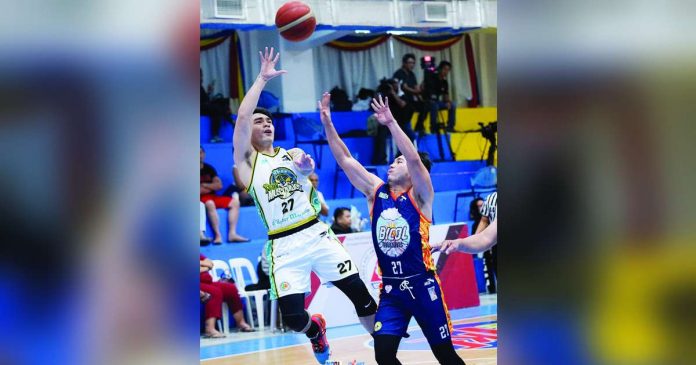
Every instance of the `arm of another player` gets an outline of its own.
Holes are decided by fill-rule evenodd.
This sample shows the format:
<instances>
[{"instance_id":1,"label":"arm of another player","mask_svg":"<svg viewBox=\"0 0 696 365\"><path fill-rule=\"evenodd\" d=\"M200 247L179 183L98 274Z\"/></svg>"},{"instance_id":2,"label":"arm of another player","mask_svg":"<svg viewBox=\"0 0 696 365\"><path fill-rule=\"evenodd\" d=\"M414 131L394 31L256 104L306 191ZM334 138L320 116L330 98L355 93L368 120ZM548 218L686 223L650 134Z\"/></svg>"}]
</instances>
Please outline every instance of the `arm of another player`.
<instances>
[{"instance_id":1,"label":"arm of another player","mask_svg":"<svg viewBox=\"0 0 696 365\"><path fill-rule=\"evenodd\" d=\"M412 142L398 124L390 111L387 98L382 98L381 95L373 99L372 106L379 123L388 128L399 150L403 155L406 160L409 172L411 176L413 184L413 189L420 204L427 202L432 202L434 195L434 191L430 175L428 171L421 161L419 154Z\"/></svg>"},{"instance_id":2,"label":"arm of another player","mask_svg":"<svg viewBox=\"0 0 696 365\"><path fill-rule=\"evenodd\" d=\"M268 81L288 71L282 70L275 70L275 66L279 58L279 53L274 55L274 49L266 47L264 52L259 51L261 62L261 69L254 83L243 99L238 110L238 114L234 130L233 140L234 154L234 161L239 170L239 175L243 184L248 183L251 178L252 167L251 157L254 151L251 143L252 123L252 119L253 112L257 105L260 94Z\"/></svg>"},{"instance_id":3,"label":"arm of another player","mask_svg":"<svg viewBox=\"0 0 696 365\"><path fill-rule=\"evenodd\" d=\"M326 132L326 136L332 153L337 162L346 174L352 185L365 195L370 196L374 191L376 187L384 182L375 175L370 173L356 160L352 156L350 152L344 143L340 138L332 122L330 114L330 94L325 92L318 104L320 110L321 120Z\"/></svg>"},{"instance_id":4,"label":"arm of another player","mask_svg":"<svg viewBox=\"0 0 696 365\"><path fill-rule=\"evenodd\" d=\"M497 243L497 217L489 226L480 233L460 239L443 241L439 246L439 250L447 254L457 251L474 254L488 250Z\"/></svg>"}]
</instances>

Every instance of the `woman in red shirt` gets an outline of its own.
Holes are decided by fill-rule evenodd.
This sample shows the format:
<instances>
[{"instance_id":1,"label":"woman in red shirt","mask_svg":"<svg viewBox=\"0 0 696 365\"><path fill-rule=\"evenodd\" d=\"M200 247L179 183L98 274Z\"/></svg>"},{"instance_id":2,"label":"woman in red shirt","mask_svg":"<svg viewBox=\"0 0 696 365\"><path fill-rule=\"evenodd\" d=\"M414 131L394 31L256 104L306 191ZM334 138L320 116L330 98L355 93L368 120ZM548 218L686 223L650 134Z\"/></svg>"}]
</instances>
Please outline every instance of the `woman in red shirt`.
<instances>
[{"instance_id":1,"label":"woman in red shirt","mask_svg":"<svg viewBox=\"0 0 696 365\"><path fill-rule=\"evenodd\" d=\"M210 294L210 298L205 302L205 337L212 338L221 338L226 336L215 329L216 320L222 318L222 304L223 300L228 304L231 309L236 325L241 332L252 332L254 331L244 319L241 300L237 289L234 283L226 282L213 282L212 278L209 272L214 266L212 261L201 254L200 257L200 291Z\"/></svg>"}]
</instances>

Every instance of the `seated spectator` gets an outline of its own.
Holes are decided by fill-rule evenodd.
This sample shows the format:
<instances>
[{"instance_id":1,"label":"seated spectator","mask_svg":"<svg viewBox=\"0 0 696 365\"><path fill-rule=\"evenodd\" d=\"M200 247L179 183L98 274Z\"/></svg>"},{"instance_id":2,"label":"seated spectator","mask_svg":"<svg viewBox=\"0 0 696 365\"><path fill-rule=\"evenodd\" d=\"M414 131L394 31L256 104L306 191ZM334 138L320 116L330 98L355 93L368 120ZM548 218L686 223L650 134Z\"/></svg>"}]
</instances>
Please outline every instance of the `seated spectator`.
<instances>
[{"instance_id":1,"label":"seated spectator","mask_svg":"<svg viewBox=\"0 0 696 365\"><path fill-rule=\"evenodd\" d=\"M212 277L208 272L213 269L213 261L200 254L200 293L201 301L205 303L205 338L223 338L226 336L217 330L215 326L218 319L222 318L222 302L227 303L231 310L236 324L240 332L253 332L253 330L244 319L241 300L236 285L232 282L213 282Z\"/></svg>"},{"instance_id":2,"label":"seated spectator","mask_svg":"<svg viewBox=\"0 0 696 365\"><path fill-rule=\"evenodd\" d=\"M220 97L214 98L211 96L214 90L214 82L209 84L206 90L203 86L203 81L202 68L200 71L200 114L211 117L211 133L212 137L210 141L212 143L223 142L222 138L220 138L219 133L222 121L225 120L232 122L231 115L229 108L229 103L227 99Z\"/></svg>"},{"instance_id":3,"label":"seated spectator","mask_svg":"<svg viewBox=\"0 0 696 365\"><path fill-rule=\"evenodd\" d=\"M242 183L241 184L241 179L238 174L238 170L236 166L233 166L233 170L234 184L230 185L223 195L228 196L233 196L235 193L238 194L239 201L241 206L255 206L253 199L246 190L246 186Z\"/></svg>"},{"instance_id":4,"label":"seated spectator","mask_svg":"<svg viewBox=\"0 0 696 365\"><path fill-rule=\"evenodd\" d=\"M312 172L308 177L317 193L321 206L320 214L325 217L328 216L329 211L329 207L326 202L323 195L318 189L319 183L319 179L318 175L314 172Z\"/></svg>"},{"instance_id":5,"label":"seated spectator","mask_svg":"<svg viewBox=\"0 0 696 365\"><path fill-rule=\"evenodd\" d=\"M332 111L351 111L352 107L352 103L350 100L346 91L337 86L330 90L331 98L330 97L331 102L331 107Z\"/></svg>"},{"instance_id":6,"label":"seated spectator","mask_svg":"<svg viewBox=\"0 0 696 365\"><path fill-rule=\"evenodd\" d=\"M364 111L372 109L370 106L372 98L374 97L374 90L369 89L361 88L358 93L356 102L352 105L352 111Z\"/></svg>"},{"instance_id":7,"label":"seated spectator","mask_svg":"<svg viewBox=\"0 0 696 365\"><path fill-rule=\"evenodd\" d=\"M203 246L207 246L212 240L204 234L207 228L206 223L206 211L205 206L201 201L200 204L200 219L199 217L200 225L200 245Z\"/></svg>"},{"instance_id":8,"label":"seated spectator","mask_svg":"<svg viewBox=\"0 0 696 365\"><path fill-rule=\"evenodd\" d=\"M219 196L215 193L222 189L222 183L214 167L204 162L205 156L205 150L200 146L200 201L205 204L208 218L215 235L213 244L222 244L222 237L219 227L219 217L216 209L228 209L228 242L246 242L250 240L236 233L236 227L238 219L240 206L239 197L235 192L232 197L224 196Z\"/></svg>"},{"instance_id":9,"label":"seated spectator","mask_svg":"<svg viewBox=\"0 0 696 365\"><path fill-rule=\"evenodd\" d=\"M351 216L350 209L345 207L338 207L334 212L334 222L331 227L332 231L336 234L347 234L355 232L351 227Z\"/></svg>"}]
</instances>

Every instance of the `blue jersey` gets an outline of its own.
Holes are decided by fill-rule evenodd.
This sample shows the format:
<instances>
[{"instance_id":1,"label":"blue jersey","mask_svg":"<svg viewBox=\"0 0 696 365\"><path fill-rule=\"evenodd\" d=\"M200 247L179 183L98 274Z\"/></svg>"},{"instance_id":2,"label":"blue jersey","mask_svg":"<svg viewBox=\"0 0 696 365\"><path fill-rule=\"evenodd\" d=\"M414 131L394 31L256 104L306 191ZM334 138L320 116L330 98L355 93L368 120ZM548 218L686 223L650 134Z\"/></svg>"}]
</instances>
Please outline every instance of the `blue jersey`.
<instances>
[{"instance_id":1,"label":"blue jersey","mask_svg":"<svg viewBox=\"0 0 696 365\"><path fill-rule=\"evenodd\" d=\"M400 278L413 276L436 270L431 255L429 243L429 231L431 222L421 213L409 191L397 196L392 195L387 184L382 184L375 192L373 208L371 213L372 225L372 236L379 267L383 277Z\"/></svg>"}]
</instances>

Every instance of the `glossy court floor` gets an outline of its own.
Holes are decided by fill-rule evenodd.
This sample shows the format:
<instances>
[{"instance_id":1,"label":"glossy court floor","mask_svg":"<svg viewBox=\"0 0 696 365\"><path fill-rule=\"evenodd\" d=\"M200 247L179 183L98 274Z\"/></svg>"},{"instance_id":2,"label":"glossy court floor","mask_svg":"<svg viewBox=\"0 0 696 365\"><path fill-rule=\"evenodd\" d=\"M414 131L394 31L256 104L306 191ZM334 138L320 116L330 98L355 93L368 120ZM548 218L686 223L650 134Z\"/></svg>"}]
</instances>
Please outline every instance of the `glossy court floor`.
<instances>
[{"instance_id":1,"label":"glossy court floor","mask_svg":"<svg viewBox=\"0 0 696 365\"><path fill-rule=\"evenodd\" d=\"M231 333L226 339L201 339L200 362L206 365L259 364L307 365L316 364L307 338L301 334L279 332L274 334L268 330L264 332L248 333ZM450 312L454 328L453 341L458 354L469 365L490 365L497 364L497 295L481 295L481 306L454 310ZM372 339L359 324L328 329L327 334L332 350L331 360L338 361L345 365L350 364L354 361L368 365L375 364ZM402 340L397 356L404 365L413 364L437 364L418 325L412 319L408 330L410 337Z\"/></svg>"}]
</instances>

